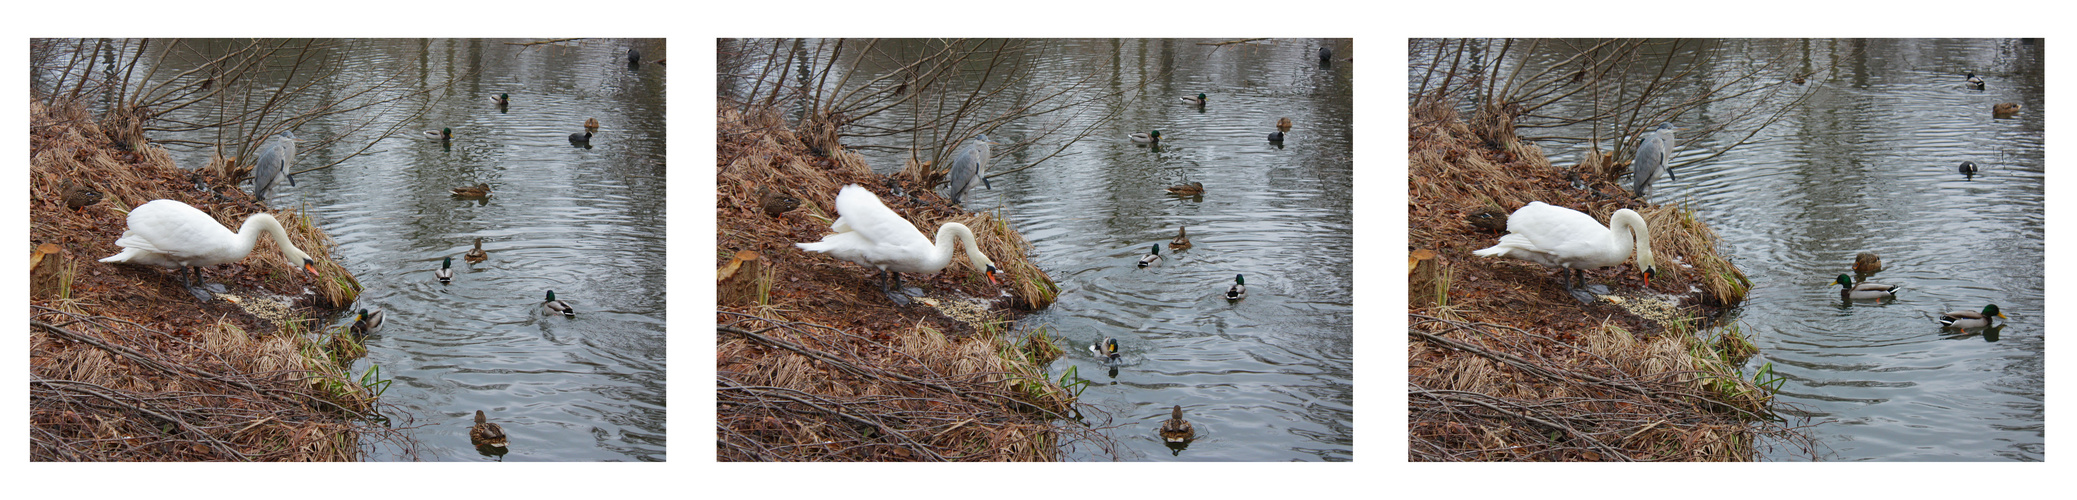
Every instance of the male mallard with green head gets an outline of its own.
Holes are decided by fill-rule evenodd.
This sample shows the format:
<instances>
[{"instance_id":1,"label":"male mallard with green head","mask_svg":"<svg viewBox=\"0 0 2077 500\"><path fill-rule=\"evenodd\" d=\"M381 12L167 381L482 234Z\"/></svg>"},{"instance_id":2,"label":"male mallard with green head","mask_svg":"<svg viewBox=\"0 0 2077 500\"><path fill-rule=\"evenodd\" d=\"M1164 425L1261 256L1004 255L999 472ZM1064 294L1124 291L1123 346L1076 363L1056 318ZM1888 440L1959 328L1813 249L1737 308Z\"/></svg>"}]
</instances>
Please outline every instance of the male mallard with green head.
<instances>
[{"instance_id":1,"label":"male mallard with green head","mask_svg":"<svg viewBox=\"0 0 2077 500\"><path fill-rule=\"evenodd\" d=\"M1234 283L1225 294L1226 299L1230 301L1235 301L1244 299L1247 293L1243 275L1237 274Z\"/></svg>"},{"instance_id":2,"label":"male mallard with green head","mask_svg":"<svg viewBox=\"0 0 2077 500\"><path fill-rule=\"evenodd\" d=\"M451 128L444 128L437 131L431 130L423 131L426 138L430 140L443 142L451 140L452 135Z\"/></svg>"},{"instance_id":3,"label":"male mallard with green head","mask_svg":"<svg viewBox=\"0 0 2077 500\"><path fill-rule=\"evenodd\" d=\"M452 257L443 257L442 269L436 270L436 277L441 283L446 284L450 283L455 273L451 268Z\"/></svg>"},{"instance_id":4,"label":"male mallard with green head","mask_svg":"<svg viewBox=\"0 0 2077 500\"><path fill-rule=\"evenodd\" d=\"M1159 144L1161 133L1158 129L1147 133L1133 133L1129 136L1132 141L1136 143L1151 144Z\"/></svg>"},{"instance_id":5,"label":"male mallard with green head","mask_svg":"<svg viewBox=\"0 0 2077 500\"><path fill-rule=\"evenodd\" d=\"M1846 274L1842 274L1833 282L1842 286L1841 295L1843 299L1858 299L1862 300L1894 298L1900 286L1870 283L1863 282L1857 285L1853 283L1852 277Z\"/></svg>"},{"instance_id":6,"label":"male mallard with green head","mask_svg":"<svg viewBox=\"0 0 2077 500\"><path fill-rule=\"evenodd\" d=\"M1985 90L1985 81L1971 71L1966 74L1966 83L1969 88L1976 90Z\"/></svg>"},{"instance_id":7,"label":"male mallard with green head","mask_svg":"<svg viewBox=\"0 0 2077 500\"><path fill-rule=\"evenodd\" d=\"M499 106L505 106L510 104L509 95L501 93L499 96L491 97L490 100L495 104Z\"/></svg>"},{"instance_id":8,"label":"male mallard with green head","mask_svg":"<svg viewBox=\"0 0 2077 500\"><path fill-rule=\"evenodd\" d=\"M1143 256L1138 262L1136 267L1145 268L1159 263L1162 257L1158 254L1159 244L1150 246L1150 254Z\"/></svg>"},{"instance_id":9,"label":"male mallard with green head","mask_svg":"<svg viewBox=\"0 0 2077 500\"><path fill-rule=\"evenodd\" d=\"M1194 427L1182 417L1182 408L1178 405L1173 407L1171 418L1163 422L1159 429L1159 433L1167 443L1181 443L1189 441L1194 435Z\"/></svg>"},{"instance_id":10,"label":"male mallard with green head","mask_svg":"<svg viewBox=\"0 0 2077 500\"><path fill-rule=\"evenodd\" d=\"M543 303L543 310L549 314L560 314L569 317L574 317L576 314L573 308L564 301L556 299L555 294L552 290L549 290Z\"/></svg>"},{"instance_id":11,"label":"male mallard with green head","mask_svg":"<svg viewBox=\"0 0 2077 500\"><path fill-rule=\"evenodd\" d=\"M1092 353L1109 361L1116 361L1120 356L1118 343L1115 338L1105 338L1088 347Z\"/></svg>"},{"instance_id":12,"label":"male mallard with green head","mask_svg":"<svg viewBox=\"0 0 2077 500\"><path fill-rule=\"evenodd\" d=\"M508 447L508 439L499 424L488 422L484 411L478 410L475 415L474 424L470 431L470 438L473 445L500 448Z\"/></svg>"},{"instance_id":13,"label":"male mallard with green head","mask_svg":"<svg viewBox=\"0 0 2077 500\"><path fill-rule=\"evenodd\" d=\"M1995 304L1991 304L1984 307L1981 312L1961 311L1944 313L1937 319L1945 328L1968 329L1989 326L1992 322L1991 317L2006 318Z\"/></svg>"},{"instance_id":14,"label":"male mallard with green head","mask_svg":"<svg viewBox=\"0 0 2077 500\"><path fill-rule=\"evenodd\" d=\"M1200 93L1194 98L1186 96L1179 98L1183 103L1191 105L1201 106L1205 105L1208 101L1206 94Z\"/></svg>"},{"instance_id":15,"label":"male mallard with green head","mask_svg":"<svg viewBox=\"0 0 2077 500\"><path fill-rule=\"evenodd\" d=\"M351 334L360 335L366 335L371 331L381 326L384 320L385 315L384 311L377 309L371 314L369 310L365 309L358 310L356 322L350 327Z\"/></svg>"}]
</instances>

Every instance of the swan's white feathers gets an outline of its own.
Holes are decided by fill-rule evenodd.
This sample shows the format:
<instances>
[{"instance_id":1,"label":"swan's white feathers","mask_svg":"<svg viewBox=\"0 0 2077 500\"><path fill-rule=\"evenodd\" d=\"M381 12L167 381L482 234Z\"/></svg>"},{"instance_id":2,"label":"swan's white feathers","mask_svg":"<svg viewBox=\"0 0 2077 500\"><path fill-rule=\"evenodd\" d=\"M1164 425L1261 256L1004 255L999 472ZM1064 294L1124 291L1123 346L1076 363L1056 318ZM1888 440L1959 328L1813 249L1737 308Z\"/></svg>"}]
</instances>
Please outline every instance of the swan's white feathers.
<instances>
[{"instance_id":1,"label":"swan's white feathers","mask_svg":"<svg viewBox=\"0 0 2077 500\"><path fill-rule=\"evenodd\" d=\"M152 265L172 268L211 266L239 261L249 254L261 233L271 233L292 266L306 266L307 255L289 243L279 223L270 215L262 213L249 216L238 233L232 233L209 215L189 205L174 200L154 200L132 210L128 217L128 229L115 243L126 250L100 261Z\"/></svg>"},{"instance_id":2,"label":"swan's white feathers","mask_svg":"<svg viewBox=\"0 0 2077 500\"><path fill-rule=\"evenodd\" d=\"M1620 265L1631 257L1635 240L1646 242L1639 250L1639 268L1651 268L1648 237L1641 218L1626 208L1611 216L1612 223L1624 230L1634 226L1639 233L1634 241L1631 234L1619 234L1584 213L1539 202L1532 202L1511 214L1508 221L1509 234L1502 236L1495 246L1475 251L1478 256L1499 256L1534 262L1548 266L1572 269L1589 269ZM1632 223L1623 223L1627 219L1637 219Z\"/></svg>"},{"instance_id":3,"label":"swan's white feathers","mask_svg":"<svg viewBox=\"0 0 2077 500\"><path fill-rule=\"evenodd\" d=\"M948 223L940 227L936 245L911 223L884 205L877 196L865 188L852 184L841 189L834 202L839 216L830 228L836 233L825 236L820 242L796 243L800 249L825 253L833 257L892 272L936 273L949 265L955 237L967 246L969 259L985 271L992 270L992 263L974 247L972 231L959 223Z\"/></svg>"}]
</instances>

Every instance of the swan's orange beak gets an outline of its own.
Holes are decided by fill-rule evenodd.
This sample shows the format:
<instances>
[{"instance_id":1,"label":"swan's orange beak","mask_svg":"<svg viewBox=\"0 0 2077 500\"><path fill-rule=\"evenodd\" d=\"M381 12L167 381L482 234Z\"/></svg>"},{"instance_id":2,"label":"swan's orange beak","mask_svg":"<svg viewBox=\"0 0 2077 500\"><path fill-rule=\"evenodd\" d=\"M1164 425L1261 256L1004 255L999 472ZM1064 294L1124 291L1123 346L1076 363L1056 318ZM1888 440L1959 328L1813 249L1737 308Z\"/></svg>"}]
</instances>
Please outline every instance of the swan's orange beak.
<instances>
[{"instance_id":1,"label":"swan's orange beak","mask_svg":"<svg viewBox=\"0 0 2077 500\"><path fill-rule=\"evenodd\" d=\"M320 274L315 267L314 263L311 259L306 259L303 267L307 272L313 276L319 276Z\"/></svg>"},{"instance_id":2,"label":"swan's orange beak","mask_svg":"<svg viewBox=\"0 0 2077 500\"><path fill-rule=\"evenodd\" d=\"M991 282L991 284L1001 284L997 278L997 275L1001 273L1001 271L991 265L984 271L984 275L986 275Z\"/></svg>"}]
</instances>

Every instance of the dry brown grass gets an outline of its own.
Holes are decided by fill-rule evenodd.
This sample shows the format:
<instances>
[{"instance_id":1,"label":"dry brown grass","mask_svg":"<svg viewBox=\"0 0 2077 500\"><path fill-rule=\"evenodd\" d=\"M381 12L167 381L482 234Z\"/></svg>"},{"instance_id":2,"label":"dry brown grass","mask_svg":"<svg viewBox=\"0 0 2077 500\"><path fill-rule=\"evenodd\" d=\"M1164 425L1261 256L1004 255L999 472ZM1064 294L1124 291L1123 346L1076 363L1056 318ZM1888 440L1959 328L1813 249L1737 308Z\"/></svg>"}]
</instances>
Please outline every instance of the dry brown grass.
<instances>
[{"instance_id":1,"label":"dry brown grass","mask_svg":"<svg viewBox=\"0 0 2077 500\"><path fill-rule=\"evenodd\" d=\"M355 460L364 433L411 447L408 439L364 422L376 412L376 402L332 361L337 358L297 323L273 323L222 300L198 301L180 287L171 270L97 262L121 250L113 243L127 227L127 211L154 199L173 199L192 205L234 229L249 215L266 209L208 169L189 171L178 168L163 148L143 142L133 119L120 116L106 124L75 108L52 109L32 100L30 139L31 247L57 249L32 269L32 299L31 380L32 459L112 461L255 460ZM263 238L252 256L241 262L204 270L204 279L230 286L236 293L296 297L307 287L320 292L299 303L294 315L313 318L342 307L360 287L329 258L330 241L296 210L272 211L289 231L291 240L318 261L329 277L321 282L282 260L271 238ZM73 210L61 200L61 185L83 184L104 194L102 201Z\"/></svg>"},{"instance_id":2,"label":"dry brown grass","mask_svg":"<svg viewBox=\"0 0 2077 500\"><path fill-rule=\"evenodd\" d=\"M1798 444L1800 437L1774 423L1765 391L1740 377L1735 364L1714 349L1735 347L1738 342L1707 342L1695 337L1683 322L1712 315L1743 300L1749 281L1716 251L1717 237L1686 208L1641 203L1613 181L1624 170L1591 151L1578 166L1552 167L1537 146L1520 142L1510 131L1509 109L1484 109L1470 125L1448 107L1428 103L1411 110L1409 134L1409 242L1418 249L1434 251L1435 257L1416 260L1409 276L1410 343L1409 350L1410 455L1415 460L1754 460L1754 444L1762 434ZM1491 204L1512 212L1533 200L1579 210L1605 222L1616 209L1635 208L1647 221L1660 273L1647 284L1632 263L1617 267L1617 272L1588 272L1588 282L1600 282L1632 298L1648 293L1678 297L1680 310L1670 322L1642 318L1605 300L1583 305L1565 292L1562 273L1536 264L1472 256L1471 251L1493 245L1499 234L1473 226L1465 215Z\"/></svg>"},{"instance_id":3,"label":"dry brown grass","mask_svg":"<svg viewBox=\"0 0 2077 500\"><path fill-rule=\"evenodd\" d=\"M716 282L729 291L719 313L722 334L717 340L722 460L766 461L953 460L1056 460L1062 436L1084 432L1085 427L1066 424L1074 401L1058 384L1045 378L1042 366L1060 351L1044 335L1008 335L1001 329L1012 317L1050 305L1059 289L1026 255L1031 246L996 213L967 213L932 192L920 164L890 178L877 175L854 153L835 143L826 122L811 120L813 133L796 134L772 113L739 114L723 105L719 118L716 268L756 266L756 273ZM928 235L945 222L959 222L974 230L980 248L1004 274L1002 284L991 284L960 251L946 270L932 275L906 274L905 285L927 289L930 299L898 307L880 293L875 270L794 247L794 243L821 240L835 216L834 196L847 183L864 186ZM796 197L800 207L772 217L760 208L759 190ZM985 306L952 315L969 298ZM922 200L893 196L896 186ZM743 300L754 288L756 301Z\"/></svg>"}]
</instances>

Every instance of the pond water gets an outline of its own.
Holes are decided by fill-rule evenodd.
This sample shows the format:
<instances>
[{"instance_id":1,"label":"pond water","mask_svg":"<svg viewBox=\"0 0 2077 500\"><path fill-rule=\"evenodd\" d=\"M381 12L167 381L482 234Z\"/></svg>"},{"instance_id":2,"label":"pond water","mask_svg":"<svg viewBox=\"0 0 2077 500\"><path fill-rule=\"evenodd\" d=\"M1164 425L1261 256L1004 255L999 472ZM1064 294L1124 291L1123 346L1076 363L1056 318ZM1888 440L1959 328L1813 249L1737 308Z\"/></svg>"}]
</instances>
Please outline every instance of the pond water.
<instances>
[{"instance_id":1,"label":"pond water","mask_svg":"<svg viewBox=\"0 0 2077 500\"><path fill-rule=\"evenodd\" d=\"M1120 444L1115 457L1127 460L1349 460L1353 458L1352 239L1352 63L1346 59L1322 66L1314 55L1323 40L1289 39L1219 47L1198 44L1217 40L1047 40L1030 51L1028 86L1087 81L1115 94L1074 106L1059 115L1014 120L984 132L999 143L989 172L1002 172L1039 162L1067 141L1038 135L1050 127L1094 127L1090 134L1034 167L990 178L992 189L976 188L963 203L970 210L999 210L1035 246L1030 257L1062 286L1057 304L1023 319L1018 327L1052 327L1069 352L1048 369L1056 377L1071 370L1093 383L1080 395L1090 424L1102 427ZM904 135L846 140L881 174L900 170L912 139ZM1154 431L1178 404L1199 435L1185 450L1170 450ZM1106 336L1120 341L1122 361L1110 365L1086 348ZM1188 180L1204 184L1202 199L1170 196L1164 188ZM1110 460L1105 450L1069 445L1069 460ZM1248 297L1232 304L1222 297L1238 273L1246 278ZM904 126L910 116L895 114L866 119L864 128ZM1134 265L1156 243L1162 246L1163 263L1143 270ZM1284 116L1294 123L1281 148L1266 138ZM1127 135L1154 130L1163 132L1159 148L1136 144ZM1172 253L1166 244L1186 226L1194 247ZM1325 40L1344 59L1352 48L1346 40ZM1201 109L1178 98L1203 93L1210 99ZM885 49L886 53L928 52L913 45ZM939 148L925 143L925 156Z\"/></svg>"},{"instance_id":2,"label":"pond water","mask_svg":"<svg viewBox=\"0 0 2077 500\"><path fill-rule=\"evenodd\" d=\"M1732 316L1761 350L1744 368L1749 375L1767 365L1787 380L1777 400L1790 417L1807 417L1820 444L1817 459L1855 461L1993 460L2038 461L2045 459L2044 151L2042 106L2046 89L2041 46L2020 40L1779 40L1710 42L1683 60L1727 71L1760 61L1784 61L1798 72L1817 71L1808 81L1809 100L1790 108L1786 118L1724 155L1676 170L1679 179L1653 185L1654 198L1688 203L1722 237L1722 249L1756 284L1746 302ZM1887 267L1869 280L1905 287L1893 303L1843 302L1833 278L1848 273L1858 252L1876 252ZM1948 311L1975 311L1994 303L2010 318L1989 332L1943 332L1929 316ZM1676 163L1722 150L1751 130L1681 135ZM1674 118L1677 126L1705 129L1735 110L1712 108ZM1580 152L1576 145L1544 144L1556 165L1574 164ZM2009 120L1993 118L1994 103L2021 103L2024 111ZM1707 76L1676 82L1682 93L1722 82ZM1809 460L1809 455L1777 447L1771 460ZM1971 70L1986 81L1985 90L1973 90L1963 83ZM1965 177L1956 167L1965 160L1979 165L1982 173Z\"/></svg>"},{"instance_id":3,"label":"pond water","mask_svg":"<svg viewBox=\"0 0 2077 500\"><path fill-rule=\"evenodd\" d=\"M332 254L367 287L356 307L387 310L386 323L365 341L370 353L353 365L356 374L376 365L391 384L381 398L403 411L389 416L423 445L418 450L372 449L369 460L660 461L665 459L665 73L660 65L627 66L626 49L637 46L648 60L662 58L662 40L585 40L530 48L495 40L411 40L353 41L336 50L347 70L338 78L312 82L328 92L347 93L346 81L392 75L428 88L452 77L456 84L406 104L431 103L422 116L386 118L403 123L402 133L337 166L298 174L295 187L278 187L273 206L301 206L338 243ZM329 147L304 146L292 171L331 163L370 142L380 130L350 130L360 116L313 120L294 130L303 139L340 139ZM469 442L468 431L476 410L485 410L510 436L509 454L482 455ZM544 315L540 304L550 289L580 312L575 318ZM487 182L495 193L485 202L450 197L449 188ZM589 117L602 123L588 149L568 142ZM445 257L453 257L454 283L443 285L433 277ZM479 237L490 259L473 265L462 258ZM453 128L451 142L428 141L419 131ZM200 165L207 157L191 152L175 155L181 165ZM178 54L178 64L215 56L207 52ZM488 98L508 93L513 103L502 110ZM198 132L187 138L207 141L215 136Z\"/></svg>"}]
</instances>

